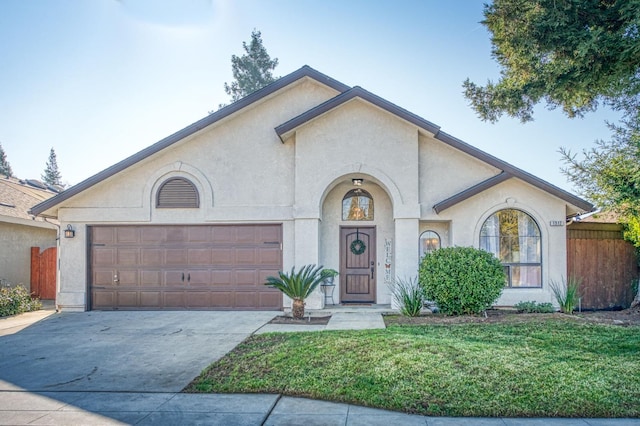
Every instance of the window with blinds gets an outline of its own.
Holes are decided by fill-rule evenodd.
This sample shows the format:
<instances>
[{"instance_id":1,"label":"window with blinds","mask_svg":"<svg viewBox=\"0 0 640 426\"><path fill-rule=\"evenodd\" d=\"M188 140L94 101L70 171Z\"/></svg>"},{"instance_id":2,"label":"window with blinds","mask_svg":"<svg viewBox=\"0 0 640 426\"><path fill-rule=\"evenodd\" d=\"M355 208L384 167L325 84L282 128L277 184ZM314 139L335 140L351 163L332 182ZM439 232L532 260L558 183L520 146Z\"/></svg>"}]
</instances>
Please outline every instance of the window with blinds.
<instances>
[{"instance_id":1,"label":"window with blinds","mask_svg":"<svg viewBox=\"0 0 640 426\"><path fill-rule=\"evenodd\" d=\"M167 180L159 187L156 199L156 208L199 208L199 194L194 184L185 178L175 177Z\"/></svg>"}]
</instances>

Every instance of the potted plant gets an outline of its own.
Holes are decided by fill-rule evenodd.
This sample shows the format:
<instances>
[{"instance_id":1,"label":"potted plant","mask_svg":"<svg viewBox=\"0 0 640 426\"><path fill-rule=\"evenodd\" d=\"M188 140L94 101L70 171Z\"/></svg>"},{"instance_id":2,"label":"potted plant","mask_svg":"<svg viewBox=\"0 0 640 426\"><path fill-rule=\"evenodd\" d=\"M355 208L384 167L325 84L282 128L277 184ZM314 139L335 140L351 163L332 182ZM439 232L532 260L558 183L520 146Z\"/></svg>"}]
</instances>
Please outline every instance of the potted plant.
<instances>
[{"instance_id":1,"label":"potted plant","mask_svg":"<svg viewBox=\"0 0 640 426\"><path fill-rule=\"evenodd\" d=\"M320 273L323 278L324 283L327 285L332 285L334 281L334 279L339 273L335 269L327 268L326 269L322 269L321 273Z\"/></svg>"},{"instance_id":2,"label":"potted plant","mask_svg":"<svg viewBox=\"0 0 640 426\"><path fill-rule=\"evenodd\" d=\"M292 316L296 319L302 319L304 316L305 299L323 282L324 278L321 273L323 266L311 265L304 265L297 273L294 266L289 274L282 271L278 271L278 277L268 276L265 285L276 288L292 299Z\"/></svg>"}]
</instances>

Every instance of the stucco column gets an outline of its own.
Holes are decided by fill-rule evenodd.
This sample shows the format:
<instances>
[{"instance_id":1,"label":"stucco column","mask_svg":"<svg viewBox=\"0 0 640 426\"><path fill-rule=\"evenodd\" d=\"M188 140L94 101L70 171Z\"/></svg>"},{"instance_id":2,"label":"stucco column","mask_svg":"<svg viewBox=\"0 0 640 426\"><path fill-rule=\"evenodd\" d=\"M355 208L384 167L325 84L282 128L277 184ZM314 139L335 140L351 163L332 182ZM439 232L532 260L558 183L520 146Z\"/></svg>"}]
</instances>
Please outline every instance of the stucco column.
<instances>
[{"instance_id":1,"label":"stucco column","mask_svg":"<svg viewBox=\"0 0 640 426\"><path fill-rule=\"evenodd\" d=\"M295 221L295 242L294 263L297 272L303 266L310 264L318 264L319 260L319 224L320 222L318 218L297 218ZM324 298L320 286L319 286L310 297L306 299L306 309L322 309L324 306Z\"/></svg>"},{"instance_id":2,"label":"stucco column","mask_svg":"<svg viewBox=\"0 0 640 426\"><path fill-rule=\"evenodd\" d=\"M419 257L419 219L415 218L396 218L395 223L395 276L402 279L409 279L417 276Z\"/></svg>"}]
</instances>

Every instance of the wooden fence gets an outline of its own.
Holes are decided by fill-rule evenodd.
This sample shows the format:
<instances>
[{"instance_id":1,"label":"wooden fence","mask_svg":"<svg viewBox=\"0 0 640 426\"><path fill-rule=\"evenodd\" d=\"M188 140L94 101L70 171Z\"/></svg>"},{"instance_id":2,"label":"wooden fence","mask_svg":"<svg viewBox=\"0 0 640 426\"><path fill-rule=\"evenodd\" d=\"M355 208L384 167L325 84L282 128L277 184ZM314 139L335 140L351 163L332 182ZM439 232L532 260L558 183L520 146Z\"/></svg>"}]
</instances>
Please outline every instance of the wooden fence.
<instances>
[{"instance_id":1,"label":"wooden fence","mask_svg":"<svg viewBox=\"0 0 640 426\"><path fill-rule=\"evenodd\" d=\"M568 225L567 230L567 264L568 276L575 276L581 279L580 293L582 297L581 302L583 309L605 309L628 308L633 299L632 282L638 278L638 265L633 245L622 239L622 226L617 224L588 222L582 223L578 222Z\"/></svg>"},{"instance_id":2,"label":"wooden fence","mask_svg":"<svg viewBox=\"0 0 640 426\"><path fill-rule=\"evenodd\" d=\"M57 247L49 248L41 252L39 247L31 247L31 291L38 297L43 300L51 300L55 299L56 293L57 259Z\"/></svg>"}]
</instances>

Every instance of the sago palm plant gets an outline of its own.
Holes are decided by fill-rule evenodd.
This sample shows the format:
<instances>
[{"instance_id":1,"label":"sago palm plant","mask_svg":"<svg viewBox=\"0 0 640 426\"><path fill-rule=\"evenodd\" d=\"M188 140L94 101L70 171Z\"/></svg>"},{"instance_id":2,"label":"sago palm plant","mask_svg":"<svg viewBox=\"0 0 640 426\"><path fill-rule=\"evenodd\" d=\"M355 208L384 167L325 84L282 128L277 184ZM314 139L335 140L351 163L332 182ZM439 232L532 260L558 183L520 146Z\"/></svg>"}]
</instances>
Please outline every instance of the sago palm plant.
<instances>
[{"instance_id":1,"label":"sago palm plant","mask_svg":"<svg viewBox=\"0 0 640 426\"><path fill-rule=\"evenodd\" d=\"M312 264L303 266L297 273L294 266L289 274L280 270L277 277L271 276L267 277L265 285L276 288L293 300L292 307L292 314L293 318L300 319L304 318L304 312L305 300L317 287L325 278L321 273L323 266L317 266Z\"/></svg>"}]
</instances>

